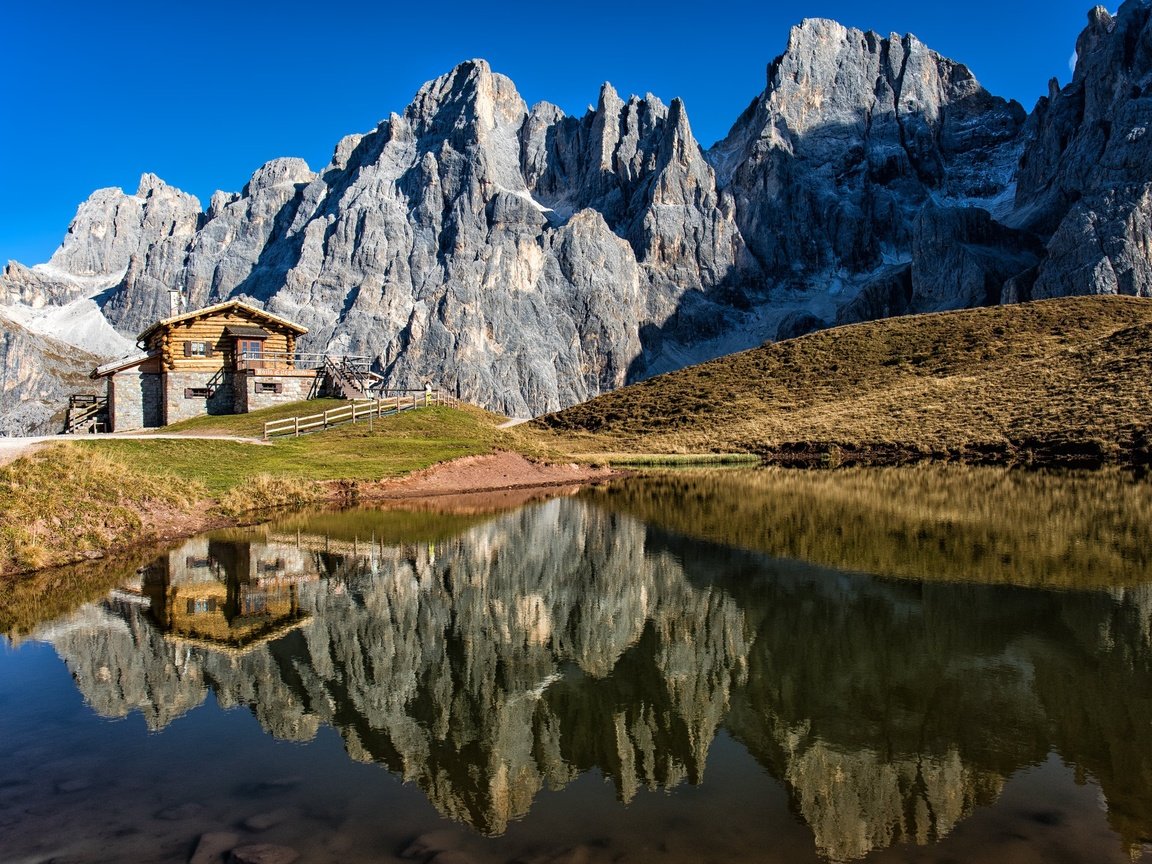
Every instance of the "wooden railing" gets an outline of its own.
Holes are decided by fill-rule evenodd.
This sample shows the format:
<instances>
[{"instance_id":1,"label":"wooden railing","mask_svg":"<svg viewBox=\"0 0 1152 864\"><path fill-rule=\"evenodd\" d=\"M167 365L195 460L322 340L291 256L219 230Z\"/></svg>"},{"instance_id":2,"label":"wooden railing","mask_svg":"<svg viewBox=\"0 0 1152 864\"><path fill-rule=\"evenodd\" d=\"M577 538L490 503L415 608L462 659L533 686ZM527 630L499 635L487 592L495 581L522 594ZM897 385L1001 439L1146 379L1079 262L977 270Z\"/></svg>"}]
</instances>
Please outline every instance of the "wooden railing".
<instances>
[{"instance_id":1,"label":"wooden railing","mask_svg":"<svg viewBox=\"0 0 1152 864\"><path fill-rule=\"evenodd\" d=\"M261 351L259 352L242 352L236 355L236 370L273 370L288 369L303 370L318 370L324 368L327 362L338 364L344 368L365 371L371 367L372 357L333 355L321 353Z\"/></svg>"},{"instance_id":2,"label":"wooden railing","mask_svg":"<svg viewBox=\"0 0 1152 864\"><path fill-rule=\"evenodd\" d=\"M457 404L455 398L443 393L438 389L427 390L390 391L397 395L388 397L357 400L343 406L312 415L300 416L265 422L263 436L264 440L274 437L288 435L298 436L307 433L323 431L334 426L357 422L365 419L385 417L405 411L433 405L444 405Z\"/></svg>"}]
</instances>

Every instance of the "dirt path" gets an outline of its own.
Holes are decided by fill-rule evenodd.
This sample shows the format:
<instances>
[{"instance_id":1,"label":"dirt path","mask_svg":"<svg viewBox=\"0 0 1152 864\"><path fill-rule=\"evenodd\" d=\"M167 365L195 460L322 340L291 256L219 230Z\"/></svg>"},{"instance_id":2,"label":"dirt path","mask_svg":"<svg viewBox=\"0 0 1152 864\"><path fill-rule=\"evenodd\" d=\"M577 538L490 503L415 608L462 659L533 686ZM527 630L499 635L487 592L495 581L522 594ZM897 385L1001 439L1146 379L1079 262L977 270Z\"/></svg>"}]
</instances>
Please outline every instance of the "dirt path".
<instances>
[{"instance_id":1,"label":"dirt path","mask_svg":"<svg viewBox=\"0 0 1152 864\"><path fill-rule=\"evenodd\" d=\"M439 464L396 480L383 481L362 491L366 497L377 499L395 499L442 496L577 485L610 479L628 473L610 468L575 464L553 464L533 462L513 451L466 457Z\"/></svg>"}]
</instances>

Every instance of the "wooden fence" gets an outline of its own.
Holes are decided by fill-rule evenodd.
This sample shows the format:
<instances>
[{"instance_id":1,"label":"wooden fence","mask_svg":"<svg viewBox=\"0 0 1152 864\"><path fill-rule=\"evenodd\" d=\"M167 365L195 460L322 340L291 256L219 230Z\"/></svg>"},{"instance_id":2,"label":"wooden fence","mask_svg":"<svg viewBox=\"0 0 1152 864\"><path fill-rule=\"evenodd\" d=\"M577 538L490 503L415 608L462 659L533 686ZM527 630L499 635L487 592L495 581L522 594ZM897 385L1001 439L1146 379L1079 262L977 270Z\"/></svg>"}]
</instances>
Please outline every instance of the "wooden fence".
<instances>
[{"instance_id":1,"label":"wooden fence","mask_svg":"<svg viewBox=\"0 0 1152 864\"><path fill-rule=\"evenodd\" d=\"M397 395L353 401L346 405L313 415L300 416L265 422L263 436L264 440L279 436L304 434L322 431L337 425L393 415L405 411L433 405L449 405L458 403L455 398L436 390L389 391Z\"/></svg>"}]
</instances>

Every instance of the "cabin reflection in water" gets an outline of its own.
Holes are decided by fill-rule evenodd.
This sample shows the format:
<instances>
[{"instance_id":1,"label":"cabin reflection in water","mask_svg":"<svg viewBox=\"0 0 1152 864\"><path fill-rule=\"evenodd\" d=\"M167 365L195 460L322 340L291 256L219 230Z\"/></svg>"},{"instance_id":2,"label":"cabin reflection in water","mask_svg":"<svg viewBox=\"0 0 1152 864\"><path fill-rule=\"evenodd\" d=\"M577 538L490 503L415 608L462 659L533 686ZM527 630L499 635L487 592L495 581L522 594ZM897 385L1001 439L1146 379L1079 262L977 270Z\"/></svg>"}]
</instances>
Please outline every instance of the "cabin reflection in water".
<instances>
[{"instance_id":1,"label":"cabin reflection in water","mask_svg":"<svg viewBox=\"0 0 1152 864\"><path fill-rule=\"evenodd\" d=\"M150 599L153 618L167 636L185 641L202 642L217 648L246 649L271 638L277 638L307 619L300 605L300 584L319 580L312 555L287 544L260 544L199 537L162 557L144 570L141 586L142 593Z\"/></svg>"}]
</instances>

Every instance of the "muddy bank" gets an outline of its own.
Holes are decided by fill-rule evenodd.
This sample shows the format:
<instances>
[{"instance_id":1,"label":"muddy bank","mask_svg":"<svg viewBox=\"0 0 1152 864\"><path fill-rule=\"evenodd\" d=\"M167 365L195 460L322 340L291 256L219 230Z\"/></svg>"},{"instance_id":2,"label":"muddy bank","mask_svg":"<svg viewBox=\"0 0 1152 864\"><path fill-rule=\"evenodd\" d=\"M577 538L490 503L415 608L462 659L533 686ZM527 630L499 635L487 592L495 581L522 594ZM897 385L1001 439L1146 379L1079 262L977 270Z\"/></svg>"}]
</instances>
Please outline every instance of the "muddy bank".
<instances>
[{"instance_id":1,"label":"muddy bank","mask_svg":"<svg viewBox=\"0 0 1152 864\"><path fill-rule=\"evenodd\" d=\"M374 500L396 500L569 486L603 481L626 475L631 472L600 466L579 465L575 463L555 464L531 461L514 451L466 457L437 465L396 479L358 485L360 498Z\"/></svg>"}]
</instances>

